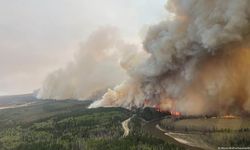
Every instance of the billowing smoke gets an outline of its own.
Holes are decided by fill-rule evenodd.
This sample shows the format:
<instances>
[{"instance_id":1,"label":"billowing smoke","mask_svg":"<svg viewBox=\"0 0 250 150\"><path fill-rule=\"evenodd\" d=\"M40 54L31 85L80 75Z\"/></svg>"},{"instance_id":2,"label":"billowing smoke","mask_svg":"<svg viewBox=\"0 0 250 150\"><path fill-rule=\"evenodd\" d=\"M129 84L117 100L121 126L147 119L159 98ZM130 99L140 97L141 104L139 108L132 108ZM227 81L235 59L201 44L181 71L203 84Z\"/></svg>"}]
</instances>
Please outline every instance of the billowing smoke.
<instances>
[{"instance_id":1,"label":"billowing smoke","mask_svg":"<svg viewBox=\"0 0 250 150\"><path fill-rule=\"evenodd\" d=\"M76 54L73 62L69 63L66 67L53 72L48 76L38 94L38 98L47 99L85 99L97 94L108 88L112 87L120 82L120 81L125 79L125 71L120 68L119 62L122 57L125 53L130 54L128 53L134 49L138 49L134 45L126 44L121 39L117 28L111 27L102 27L90 35L90 36L86 42L82 44L81 48ZM119 48L119 51L115 50Z\"/></svg>"},{"instance_id":2,"label":"billowing smoke","mask_svg":"<svg viewBox=\"0 0 250 150\"><path fill-rule=\"evenodd\" d=\"M127 45L118 37L113 35L111 30L94 33L86 43L84 47L84 51L79 54L75 62L64 69L51 74L40 91L40 96L46 98L84 98L94 91L114 85L124 77L115 63L119 57L121 67L126 70L127 75L126 79L122 83L107 91L100 100L94 102L90 107L113 106L120 106L129 108L133 106L142 107L145 101L151 105L160 105L161 109L179 111L184 114L190 115L211 114L240 114L250 112L250 22L250 0L169 0L166 5L166 9L170 15L164 20L158 24L149 27L147 35L143 43L144 52L138 52L138 50L128 50L137 48L135 46ZM115 47L119 51L112 51Z\"/></svg>"},{"instance_id":3,"label":"billowing smoke","mask_svg":"<svg viewBox=\"0 0 250 150\"><path fill-rule=\"evenodd\" d=\"M171 110L176 110L188 115L209 114L222 114L233 113L238 114L250 112L250 40L249 36L250 30L250 1L245 0L171 0L166 5L166 9L170 12L171 16L158 24L150 27L143 44L144 48L148 55L141 61L128 69L129 79L106 93L101 100L95 102L89 107L110 106L121 106L125 107L138 106L142 106L145 100L149 101L152 105L159 104L162 109Z\"/></svg>"}]
</instances>

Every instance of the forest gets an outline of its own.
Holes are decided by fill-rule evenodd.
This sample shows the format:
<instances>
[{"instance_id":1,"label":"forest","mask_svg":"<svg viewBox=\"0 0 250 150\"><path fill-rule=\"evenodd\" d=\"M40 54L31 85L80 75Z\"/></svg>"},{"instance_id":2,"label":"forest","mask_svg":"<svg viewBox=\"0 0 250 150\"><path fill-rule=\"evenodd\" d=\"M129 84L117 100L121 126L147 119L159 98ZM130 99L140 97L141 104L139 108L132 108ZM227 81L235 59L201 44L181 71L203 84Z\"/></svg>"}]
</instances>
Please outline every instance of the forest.
<instances>
[{"instance_id":1,"label":"forest","mask_svg":"<svg viewBox=\"0 0 250 150\"><path fill-rule=\"evenodd\" d=\"M123 108L105 108L87 109L89 101L84 102L71 100L67 100L65 101L41 101L31 106L20 108L8 109L0 111L0 120L1 118L0 126L2 130L0 132L0 148L3 150L79 150L98 150L102 149L109 150L125 150L132 149L130 150L144 149L148 150L155 149L153 150L172 149L183 149L182 147L173 144L167 143L160 139L154 137L144 131L141 126L142 126L141 122L133 118L129 125L131 132L128 137L123 137L123 129L121 125L121 122L132 116L132 112Z\"/></svg>"}]
</instances>

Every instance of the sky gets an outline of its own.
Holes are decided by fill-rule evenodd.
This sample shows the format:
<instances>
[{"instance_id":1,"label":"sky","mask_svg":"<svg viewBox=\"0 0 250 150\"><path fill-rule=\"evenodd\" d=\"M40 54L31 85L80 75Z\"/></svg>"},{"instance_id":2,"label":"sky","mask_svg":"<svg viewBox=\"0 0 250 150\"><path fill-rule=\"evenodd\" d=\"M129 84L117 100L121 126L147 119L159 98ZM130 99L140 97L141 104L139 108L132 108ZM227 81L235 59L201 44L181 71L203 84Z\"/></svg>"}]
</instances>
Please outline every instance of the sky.
<instances>
[{"instance_id":1,"label":"sky","mask_svg":"<svg viewBox=\"0 0 250 150\"><path fill-rule=\"evenodd\" d=\"M0 0L0 88L0 95L7 95L29 93L41 87L44 80L49 73L63 66L73 59L75 53L80 47L80 43L83 42L88 35L99 27L110 25L118 27L122 35L127 39L138 39L140 33L144 27L158 22L166 16L164 9L165 0L89 0L14 0Z\"/></svg>"}]
</instances>

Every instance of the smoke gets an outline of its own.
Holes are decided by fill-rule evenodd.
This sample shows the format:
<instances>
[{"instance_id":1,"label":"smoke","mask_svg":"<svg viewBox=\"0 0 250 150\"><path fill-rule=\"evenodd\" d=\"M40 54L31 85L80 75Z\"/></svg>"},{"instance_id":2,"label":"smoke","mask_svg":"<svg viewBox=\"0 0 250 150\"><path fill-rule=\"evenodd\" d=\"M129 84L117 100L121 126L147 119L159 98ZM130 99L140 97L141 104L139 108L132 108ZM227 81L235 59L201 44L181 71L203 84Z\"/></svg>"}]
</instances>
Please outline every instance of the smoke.
<instances>
[{"instance_id":1,"label":"smoke","mask_svg":"<svg viewBox=\"0 0 250 150\"><path fill-rule=\"evenodd\" d=\"M164 110L176 110L189 115L212 114L225 114L229 113L240 114L250 111L250 74L249 70L250 64L250 40L249 36L250 30L250 1L246 0L173 0L169 0L166 5L166 9L172 16L156 25L151 26L143 43L146 54L141 58L134 54L135 57L141 60L134 63L127 69L128 79L105 94L102 99L93 103L90 107L111 106L123 106L121 107L143 106L144 100L149 100L152 105L159 104Z\"/></svg>"},{"instance_id":2,"label":"smoke","mask_svg":"<svg viewBox=\"0 0 250 150\"><path fill-rule=\"evenodd\" d=\"M102 91L119 83L120 81L125 79L125 71L120 68L119 62L123 57L124 53L130 54L134 49L138 49L134 45L130 44L126 44L120 37L118 29L111 27L103 27L92 33L86 42L81 45L81 48L76 54L73 62L70 62L67 66L56 71L51 73L46 79L43 85L38 94L37 98L48 99L86 99L92 97Z\"/></svg>"},{"instance_id":3,"label":"smoke","mask_svg":"<svg viewBox=\"0 0 250 150\"><path fill-rule=\"evenodd\" d=\"M137 46L124 42L119 35L116 29L109 27L102 28L93 33L77 54L74 61L64 68L50 74L39 92L38 97L43 98L64 99L71 98L84 99L90 96L96 91L102 90L111 87L115 87L112 89L108 89L101 99L91 104L89 108L98 107L112 107L119 106L128 108L135 107L142 107L145 100L151 105L156 105L165 110L175 111L179 111L183 114L191 115L212 114L241 114L250 112L250 34L250 1L244 0L169 0L165 7L169 14L167 18L161 22L148 28L147 34L143 42L143 51ZM116 84L123 81L120 85Z\"/></svg>"}]
</instances>

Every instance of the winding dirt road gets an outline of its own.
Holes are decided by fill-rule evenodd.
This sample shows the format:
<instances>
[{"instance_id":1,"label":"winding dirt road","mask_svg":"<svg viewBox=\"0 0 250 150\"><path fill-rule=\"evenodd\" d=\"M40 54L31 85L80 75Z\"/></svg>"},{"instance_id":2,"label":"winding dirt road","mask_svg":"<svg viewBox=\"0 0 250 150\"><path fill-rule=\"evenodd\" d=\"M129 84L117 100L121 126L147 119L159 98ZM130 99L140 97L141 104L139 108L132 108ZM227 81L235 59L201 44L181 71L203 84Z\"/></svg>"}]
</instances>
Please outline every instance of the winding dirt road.
<instances>
[{"instance_id":1,"label":"winding dirt road","mask_svg":"<svg viewBox=\"0 0 250 150\"><path fill-rule=\"evenodd\" d=\"M129 130L128 123L130 122L131 118L132 117L129 118L126 120L122 122L122 126L124 130L123 138L124 137L125 137L129 135L130 128Z\"/></svg>"}]
</instances>

